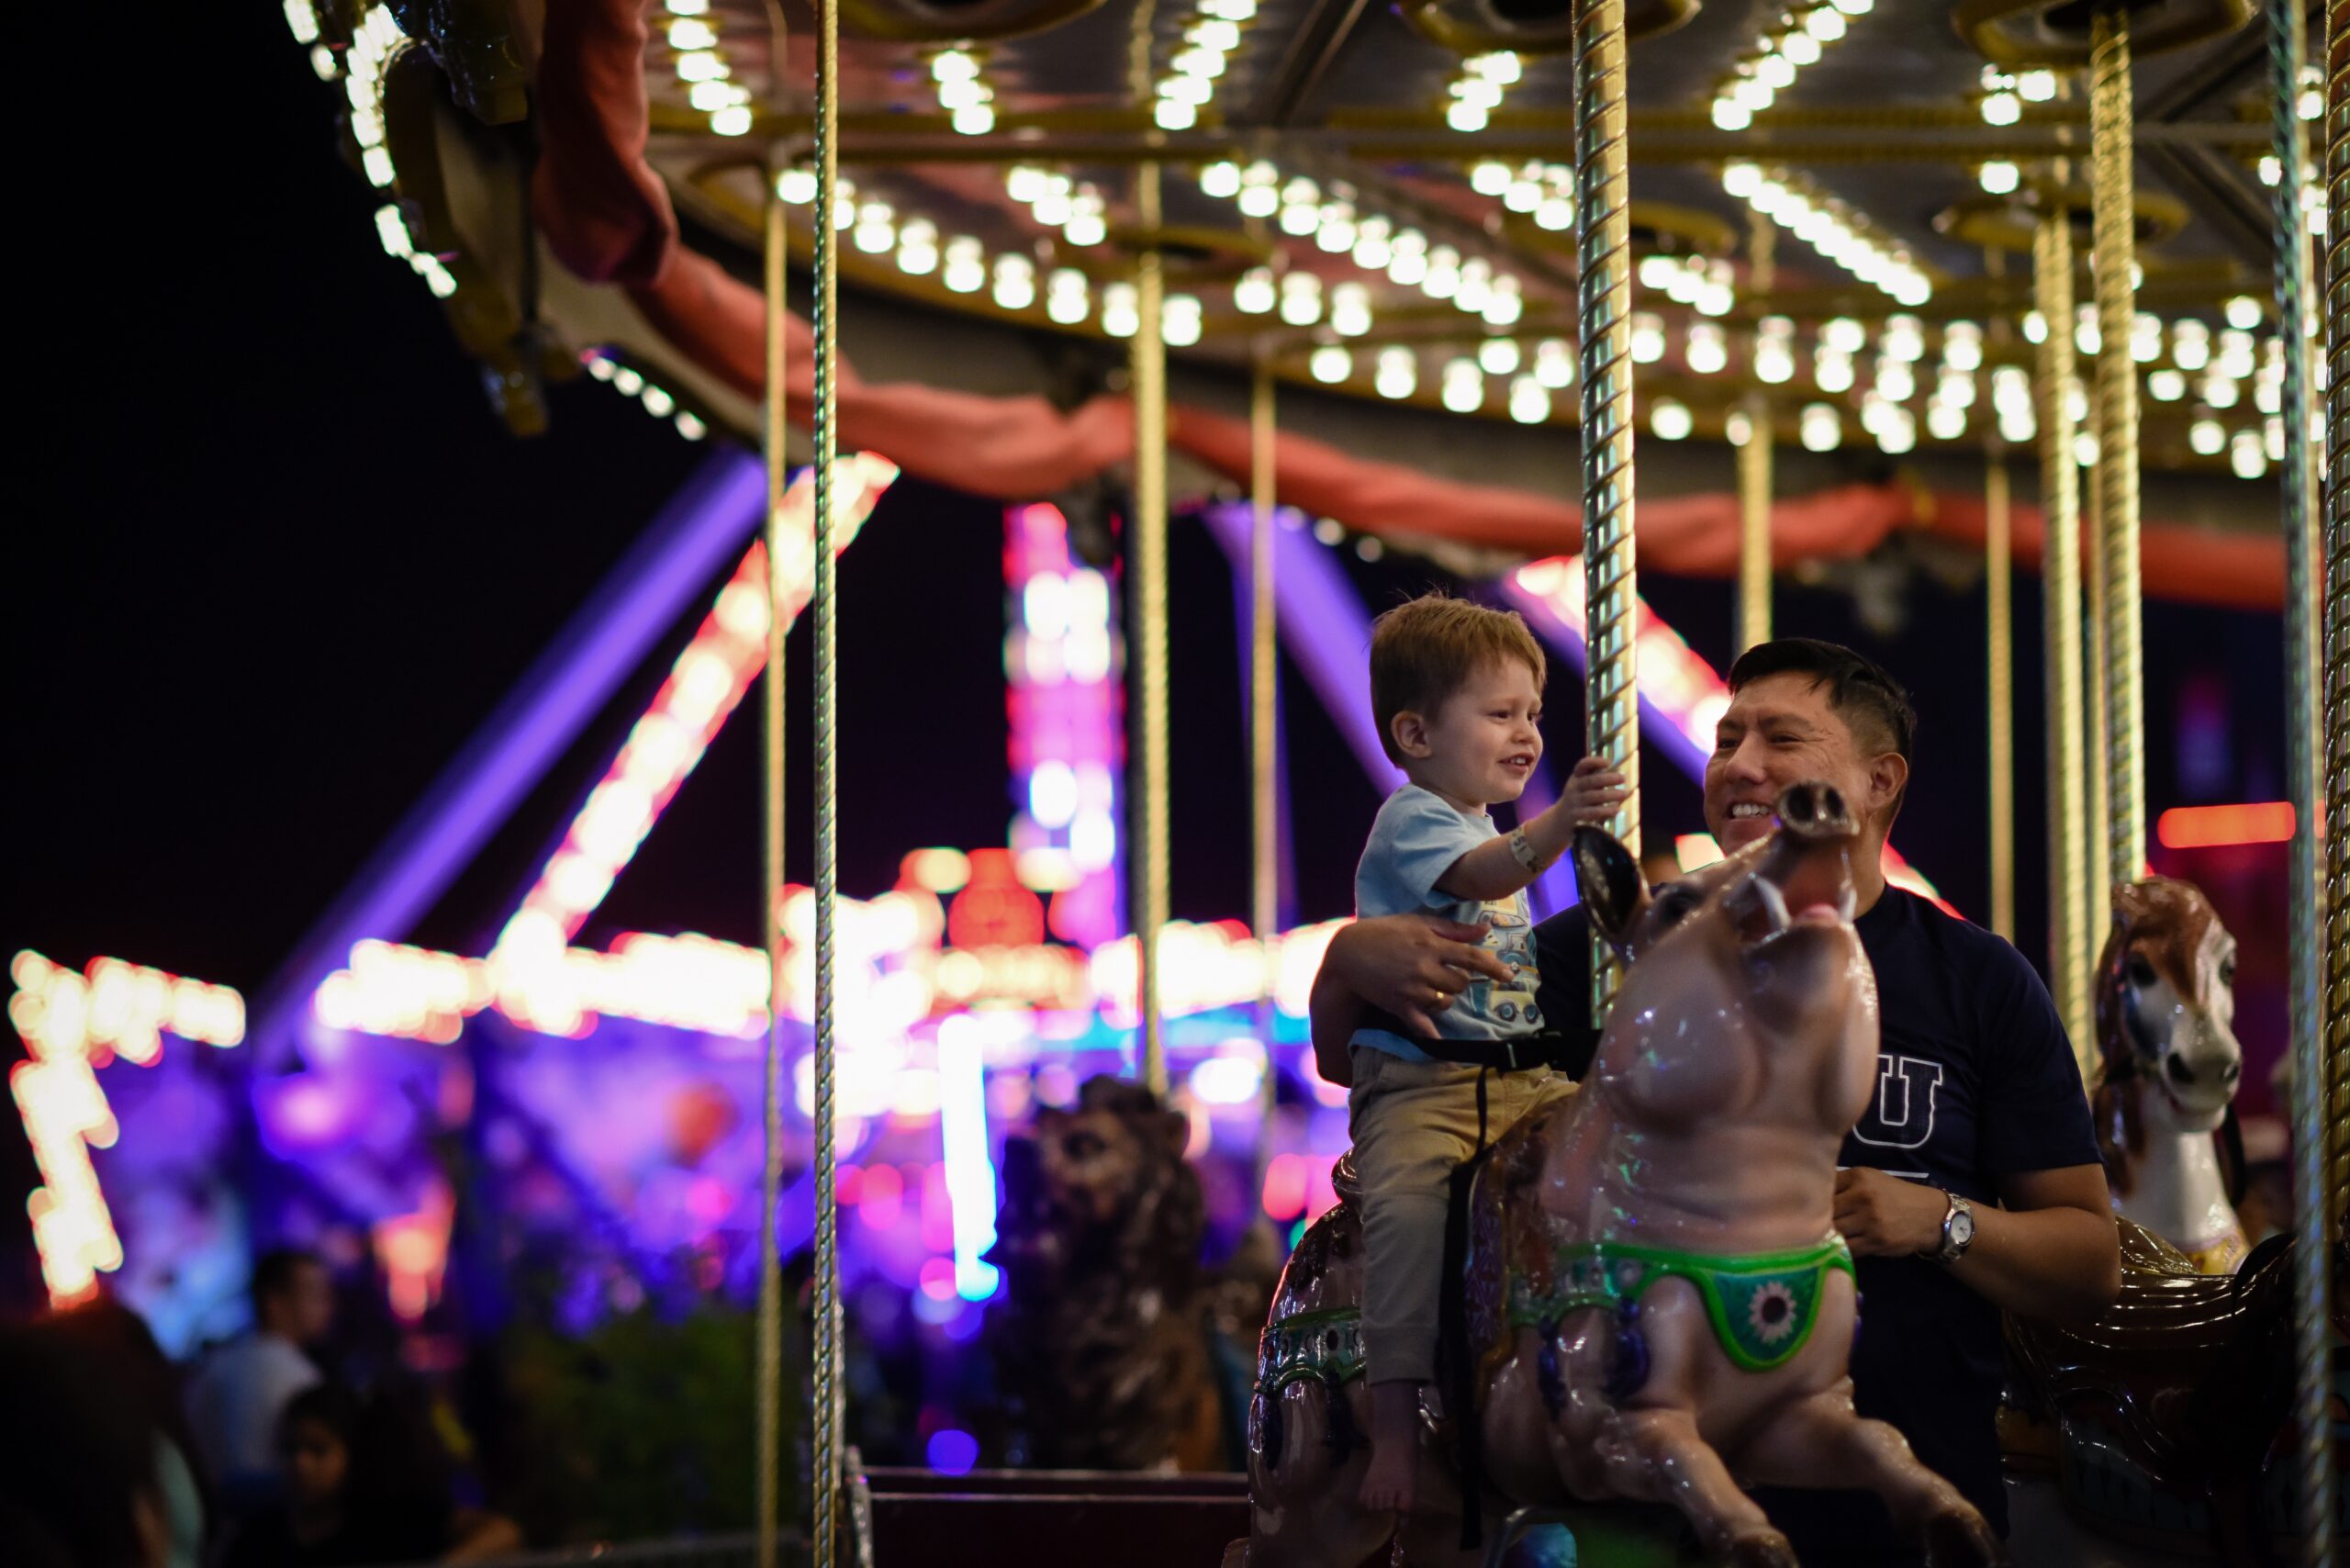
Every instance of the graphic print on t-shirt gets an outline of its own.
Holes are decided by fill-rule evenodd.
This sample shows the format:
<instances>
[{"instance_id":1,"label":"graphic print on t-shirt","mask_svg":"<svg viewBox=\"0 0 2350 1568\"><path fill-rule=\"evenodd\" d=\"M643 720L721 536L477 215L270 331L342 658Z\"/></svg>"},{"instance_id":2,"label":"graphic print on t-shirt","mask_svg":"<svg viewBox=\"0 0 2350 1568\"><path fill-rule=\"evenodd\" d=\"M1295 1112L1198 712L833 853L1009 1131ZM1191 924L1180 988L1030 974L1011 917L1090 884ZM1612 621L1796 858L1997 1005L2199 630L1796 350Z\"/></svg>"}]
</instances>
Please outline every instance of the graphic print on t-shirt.
<instances>
[{"instance_id":1,"label":"graphic print on t-shirt","mask_svg":"<svg viewBox=\"0 0 2350 1568\"><path fill-rule=\"evenodd\" d=\"M1928 1058L1886 1052L1880 1054L1877 1091L1850 1136L1858 1142L1874 1148L1906 1151L1922 1148L1933 1137L1943 1064ZM1926 1180L1927 1171L1887 1169L1889 1174L1919 1180Z\"/></svg>"},{"instance_id":2,"label":"graphic print on t-shirt","mask_svg":"<svg viewBox=\"0 0 2350 1568\"><path fill-rule=\"evenodd\" d=\"M1539 982L1529 914L1524 906L1523 893L1484 902L1481 917L1489 928L1482 945L1512 971L1514 980L1506 984L1481 980L1473 983L1481 1009L1501 1025L1538 1027L1542 1020L1535 994Z\"/></svg>"}]
</instances>

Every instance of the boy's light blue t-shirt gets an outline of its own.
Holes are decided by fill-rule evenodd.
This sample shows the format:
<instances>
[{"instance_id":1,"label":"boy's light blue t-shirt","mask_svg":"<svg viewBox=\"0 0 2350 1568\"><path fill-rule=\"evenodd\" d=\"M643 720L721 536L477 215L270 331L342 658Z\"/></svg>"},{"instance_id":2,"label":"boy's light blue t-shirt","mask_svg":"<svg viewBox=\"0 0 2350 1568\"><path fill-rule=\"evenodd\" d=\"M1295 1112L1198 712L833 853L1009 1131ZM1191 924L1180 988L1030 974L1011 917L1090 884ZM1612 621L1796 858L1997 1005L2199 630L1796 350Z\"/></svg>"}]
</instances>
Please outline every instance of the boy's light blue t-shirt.
<instances>
[{"instance_id":1,"label":"boy's light blue t-shirt","mask_svg":"<svg viewBox=\"0 0 2350 1568\"><path fill-rule=\"evenodd\" d=\"M1488 814L1462 812L1424 787L1406 783L1382 804L1356 876L1357 916L1362 918L1426 911L1464 923L1489 924L1483 944L1517 977L1508 985L1479 978L1433 1017L1439 1035L1450 1039L1497 1040L1536 1033L1542 1024L1535 998L1539 980L1526 891L1487 902L1456 899L1438 890L1436 883L1461 856L1499 835ZM1431 1060L1426 1052L1391 1031L1357 1029L1351 1041L1413 1061Z\"/></svg>"}]
</instances>

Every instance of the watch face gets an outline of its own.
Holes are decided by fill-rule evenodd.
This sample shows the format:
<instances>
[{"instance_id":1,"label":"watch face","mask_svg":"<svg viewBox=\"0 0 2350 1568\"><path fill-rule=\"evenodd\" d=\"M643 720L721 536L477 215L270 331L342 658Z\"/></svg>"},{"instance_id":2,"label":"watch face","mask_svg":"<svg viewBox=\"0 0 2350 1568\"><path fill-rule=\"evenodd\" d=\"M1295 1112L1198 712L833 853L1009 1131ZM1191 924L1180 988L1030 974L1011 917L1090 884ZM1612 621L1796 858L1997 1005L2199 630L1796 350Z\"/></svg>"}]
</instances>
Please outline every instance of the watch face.
<instances>
[{"instance_id":1,"label":"watch face","mask_svg":"<svg viewBox=\"0 0 2350 1568\"><path fill-rule=\"evenodd\" d=\"M1955 1248L1964 1248L1971 1244L1975 1230L1975 1222L1972 1213L1962 1208L1952 1216L1950 1226L1950 1240Z\"/></svg>"}]
</instances>

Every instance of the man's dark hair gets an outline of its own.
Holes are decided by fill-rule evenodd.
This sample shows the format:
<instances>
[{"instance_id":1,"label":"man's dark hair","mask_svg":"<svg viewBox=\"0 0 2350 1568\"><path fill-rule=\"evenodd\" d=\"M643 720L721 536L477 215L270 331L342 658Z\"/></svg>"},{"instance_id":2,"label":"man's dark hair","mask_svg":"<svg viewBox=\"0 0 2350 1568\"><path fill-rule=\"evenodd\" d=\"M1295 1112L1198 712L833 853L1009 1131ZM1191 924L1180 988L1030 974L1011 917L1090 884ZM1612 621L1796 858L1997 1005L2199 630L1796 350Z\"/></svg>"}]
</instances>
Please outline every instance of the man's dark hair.
<instances>
[{"instance_id":1,"label":"man's dark hair","mask_svg":"<svg viewBox=\"0 0 2350 1568\"><path fill-rule=\"evenodd\" d=\"M251 1296L257 1312L269 1300L284 1294L292 1288L301 1270L306 1267L324 1267L323 1260L314 1252L300 1248L276 1248L263 1253L256 1261L252 1276Z\"/></svg>"},{"instance_id":2,"label":"man's dark hair","mask_svg":"<svg viewBox=\"0 0 2350 1568\"><path fill-rule=\"evenodd\" d=\"M1830 709L1843 720L1858 743L1871 754L1893 753L1911 761L1917 722L1916 713L1905 689L1881 666L1851 648L1819 639L1782 638L1754 645L1735 660L1728 678L1728 689L1733 694L1755 680L1784 674L1810 677L1814 689L1826 688Z\"/></svg>"}]
</instances>

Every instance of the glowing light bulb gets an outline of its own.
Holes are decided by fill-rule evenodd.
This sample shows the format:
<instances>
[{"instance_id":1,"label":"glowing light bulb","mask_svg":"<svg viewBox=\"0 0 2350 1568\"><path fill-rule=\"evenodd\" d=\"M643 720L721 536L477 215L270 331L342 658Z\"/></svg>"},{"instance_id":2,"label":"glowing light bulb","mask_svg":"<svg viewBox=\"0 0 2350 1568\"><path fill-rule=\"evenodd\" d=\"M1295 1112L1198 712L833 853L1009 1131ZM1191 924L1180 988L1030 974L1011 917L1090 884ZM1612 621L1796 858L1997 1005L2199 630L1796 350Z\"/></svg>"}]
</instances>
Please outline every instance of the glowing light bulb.
<instances>
[{"instance_id":1,"label":"glowing light bulb","mask_svg":"<svg viewBox=\"0 0 2350 1568\"><path fill-rule=\"evenodd\" d=\"M1166 297L1162 309L1161 330L1163 342L1170 347L1187 347L1197 343L1202 336L1203 317L1202 303L1196 296L1186 294L1171 294Z\"/></svg>"},{"instance_id":2,"label":"glowing light bulb","mask_svg":"<svg viewBox=\"0 0 2350 1568\"><path fill-rule=\"evenodd\" d=\"M1104 286L1101 293L1101 324L1105 333L1116 338L1130 338L1139 330L1138 298L1135 285L1125 282L1114 282Z\"/></svg>"},{"instance_id":3,"label":"glowing light bulb","mask_svg":"<svg viewBox=\"0 0 2350 1568\"><path fill-rule=\"evenodd\" d=\"M1471 185L1478 194L1489 196L1499 196L1509 189L1516 177L1507 164L1493 161L1484 161L1472 165L1471 173Z\"/></svg>"},{"instance_id":4,"label":"glowing light bulb","mask_svg":"<svg viewBox=\"0 0 2350 1568\"><path fill-rule=\"evenodd\" d=\"M1537 347L1534 375L1546 388L1555 390L1566 388L1573 384L1576 369L1572 350L1562 339L1545 339Z\"/></svg>"},{"instance_id":5,"label":"glowing light bulb","mask_svg":"<svg viewBox=\"0 0 2350 1568\"><path fill-rule=\"evenodd\" d=\"M2001 159L1984 162L1978 169L1978 179L1982 189L1988 194L2003 195L2014 192L2020 186L2020 171L2015 163Z\"/></svg>"},{"instance_id":6,"label":"glowing light bulb","mask_svg":"<svg viewBox=\"0 0 2350 1568\"><path fill-rule=\"evenodd\" d=\"M1481 408L1484 400L1483 376L1474 360L1457 358L1447 363L1443 375L1440 397L1445 409L1456 413L1471 413Z\"/></svg>"},{"instance_id":7,"label":"glowing light bulb","mask_svg":"<svg viewBox=\"0 0 2350 1568\"><path fill-rule=\"evenodd\" d=\"M1520 375L1512 380L1508 407L1511 418L1519 423L1533 424L1544 422L1550 417L1551 400L1548 391L1535 376Z\"/></svg>"},{"instance_id":8,"label":"glowing light bulb","mask_svg":"<svg viewBox=\"0 0 2350 1568\"><path fill-rule=\"evenodd\" d=\"M1834 450L1841 442L1841 418L1833 407L1823 402L1805 406L1798 421L1798 435L1801 444L1808 451L1818 453Z\"/></svg>"},{"instance_id":9,"label":"glowing light bulb","mask_svg":"<svg viewBox=\"0 0 2350 1568\"><path fill-rule=\"evenodd\" d=\"M1522 358L1516 340L1505 338L1490 338L1480 345L1477 355L1479 365L1490 375L1506 375L1517 371Z\"/></svg>"},{"instance_id":10,"label":"glowing light bulb","mask_svg":"<svg viewBox=\"0 0 2350 1568\"><path fill-rule=\"evenodd\" d=\"M2256 299L2247 296L2236 296L2227 301L2224 312L2229 326L2243 330L2249 330L2258 328L2263 319L2262 307Z\"/></svg>"},{"instance_id":11,"label":"glowing light bulb","mask_svg":"<svg viewBox=\"0 0 2350 1568\"><path fill-rule=\"evenodd\" d=\"M1379 351L1374 387L1380 396L1393 399L1407 398L1416 390L1416 359L1410 349L1400 346L1391 346Z\"/></svg>"},{"instance_id":12,"label":"glowing light bulb","mask_svg":"<svg viewBox=\"0 0 2350 1568\"><path fill-rule=\"evenodd\" d=\"M1660 439L1677 442L1687 438L1694 431L1694 417L1686 405L1669 398L1659 398L1651 404L1650 422L1651 432Z\"/></svg>"},{"instance_id":13,"label":"glowing light bulb","mask_svg":"<svg viewBox=\"0 0 2350 1568\"><path fill-rule=\"evenodd\" d=\"M1335 384L1345 380L1352 374L1353 361L1351 353L1342 345L1326 344L1315 348L1309 358L1309 369L1315 380L1327 384Z\"/></svg>"},{"instance_id":14,"label":"glowing light bulb","mask_svg":"<svg viewBox=\"0 0 2350 1568\"><path fill-rule=\"evenodd\" d=\"M1229 199L1238 195L1242 188L1242 174L1238 165L1229 161L1220 161L1203 166L1199 177L1200 187L1204 194L1221 199Z\"/></svg>"},{"instance_id":15,"label":"glowing light bulb","mask_svg":"<svg viewBox=\"0 0 2350 1568\"><path fill-rule=\"evenodd\" d=\"M1234 285L1234 303L1237 309L1248 314L1265 314L1273 310L1278 301L1274 276L1270 267L1257 266L1245 271Z\"/></svg>"},{"instance_id":16,"label":"glowing light bulb","mask_svg":"<svg viewBox=\"0 0 2350 1568\"><path fill-rule=\"evenodd\" d=\"M1337 286L1330 291L1330 323L1334 330L1345 336L1359 336L1369 331L1372 324L1369 288L1361 283L1349 281Z\"/></svg>"},{"instance_id":17,"label":"glowing light bulb","mask_svg":"<svg viewBox=\"0 0 2350 1568\"><path fill-rule=\"evenodd\" d=\"M1639 364L1653 364L1661 362L1666 351L1666 342L1662 317L1651 312L1635 312L1630 322L1630 349L1634 361Z\"/></svg>"},{"instance_id":18,"label":"glowing light bulb","mask_svg":"<svg viewBox=\"0 0 2350 1568\"><path fill-rule=\"evenodd\" d=\"M1697 374L1709 375L1718 373L1727 367L1728 356L1725 335L1721 328L1710 322L1692 324L1689 331L1685 355L1689 369Z\"/></svg>"}]
</instances>

